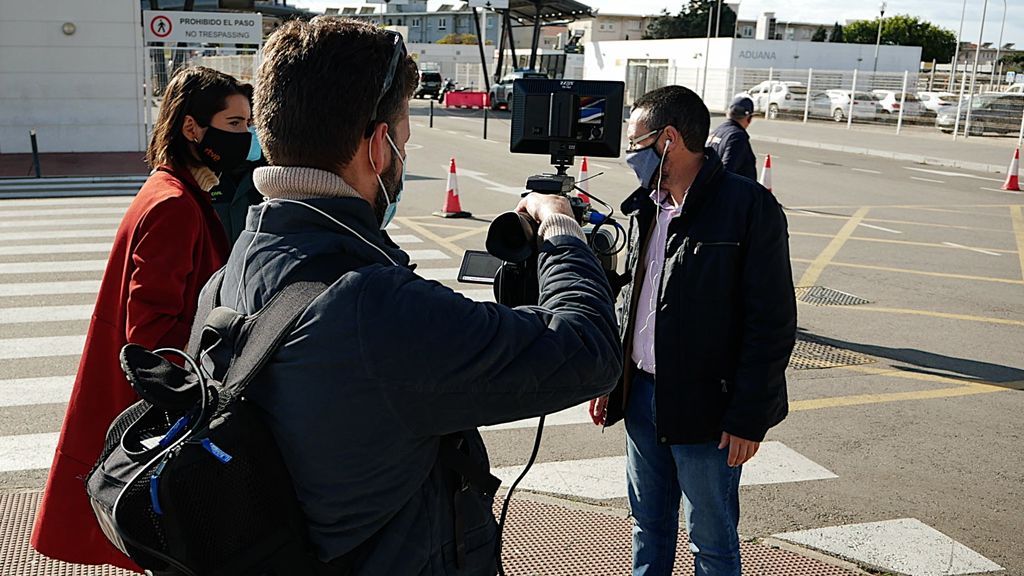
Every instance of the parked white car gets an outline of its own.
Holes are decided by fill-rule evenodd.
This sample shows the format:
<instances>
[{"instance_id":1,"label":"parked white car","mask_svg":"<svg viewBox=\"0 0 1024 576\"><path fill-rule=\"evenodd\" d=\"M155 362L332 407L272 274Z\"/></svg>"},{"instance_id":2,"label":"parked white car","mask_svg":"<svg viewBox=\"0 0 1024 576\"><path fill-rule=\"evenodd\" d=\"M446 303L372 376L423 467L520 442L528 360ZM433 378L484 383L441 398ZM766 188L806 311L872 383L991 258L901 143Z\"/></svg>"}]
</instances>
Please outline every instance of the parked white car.
<instances>
[{"instance_id":1,"label":"parked white car","mask_svg":"<svg viewBox=\"0 0 1024 576\"><path fill-rule=\"evenodd\" d=\"M902 110L905 117L915 117L923 115L925 110L917 96L909 92L905 93L893 90L876 89L871 92L877 97L883 113L899 115L901 110L901 100L902 102Z\"/></svg>"},{"instance_id":2,"label":"parked white car","mask_svg":"<svg viewBox=\"0 0 1024 576\"><path fill-rule=\"evenodd\" d=\"M777 118L781 113L798 114L803 114L807 93L806 87L798 82L773 81L761 82L740 95L750 97L754 104L755 112L763 113L767 111L768 118Z\"/></svg>"},{"instance_id":3,"label":"parked white car","mask_svg":"<svg viewBox=\"0 0 1024 576\"><path fill-rule=\"evenodd\" d=\"M957 104L958 99L957 95L949 92L935 91L929 92L920 92L918 96L926 112L937 114L948 109L951 106L955 108Z\"/></svg>"},{"instance_id":4,"label":"parked white car","mask_svg":"<svg viewBox=\"0 0 1024 576\"><path fill-rule=\"evenodd\" d=\"M879 119L882 109L878 100L871 93L858 91L853 96L853 119L875 121ZM838 122L846 120L850 109L851 90L832 89L827 91L831 101L832 110L831 117Z\"/></svg>"},{"instance_id":5,"label":"parked white car","mask_svg":"<svg viewBox=\"0 0 1024 576\"><path fill-rule=\"evenodd\" d=\"M1020 83L1014 83L1004 90L1005 93L1018 94L1024 94L1024 84Z\"/></svg>"}]
</instances>

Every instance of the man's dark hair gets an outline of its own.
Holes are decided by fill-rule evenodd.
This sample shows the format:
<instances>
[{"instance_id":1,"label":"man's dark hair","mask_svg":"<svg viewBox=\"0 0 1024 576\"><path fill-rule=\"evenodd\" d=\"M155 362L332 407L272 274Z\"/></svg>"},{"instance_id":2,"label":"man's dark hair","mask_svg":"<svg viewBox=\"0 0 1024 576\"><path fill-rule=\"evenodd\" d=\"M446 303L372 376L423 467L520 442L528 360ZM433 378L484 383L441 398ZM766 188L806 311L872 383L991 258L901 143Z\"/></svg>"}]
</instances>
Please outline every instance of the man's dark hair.
<instances>
[{"instance_id":1,"label":"man's dark hair","mask_svg":"<svg viewBox=\"0 0 1024 576\"><path fill-rule=\"evenodd\" d=\"M633 110L645 114L645 124L647 129L652 130L672 125L681 133L687 150L697 153L702 152L709 133L710 123L710 113L701 98L691 90L682 86L674 85L660 88L645 94L634 103Z\"/></svg>"},{"instance_id":2,"label":"man's dark hair","mask_svg":"<svg viewBox=\"0 0 1024 576\"><path fill-rule=\"evenodd\" d=\"M390 87L380 101L377 118L371 118L395 52L394 34L373 25L353 20L319 16L308 22L293 20L280 27L267 42L256 86L254 104L257 132L267 160L273 165L306 166L337 172L351 161L367 131L381 121L392 125L399 120L405 103L411 98L418 84L418 68L408 54L399 63Z\"/></svg>"}]
</instances>

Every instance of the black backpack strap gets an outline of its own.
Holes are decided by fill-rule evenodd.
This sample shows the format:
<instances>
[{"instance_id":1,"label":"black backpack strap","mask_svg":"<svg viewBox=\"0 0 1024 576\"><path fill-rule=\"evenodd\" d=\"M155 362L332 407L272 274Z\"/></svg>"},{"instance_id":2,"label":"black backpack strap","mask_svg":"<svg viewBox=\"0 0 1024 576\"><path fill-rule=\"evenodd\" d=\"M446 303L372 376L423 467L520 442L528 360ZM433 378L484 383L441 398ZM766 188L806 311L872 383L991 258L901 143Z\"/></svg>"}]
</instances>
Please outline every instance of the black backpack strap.
<instances>
[{"instance_id":1,"label":"black backpack strap","mask_svg":"<svg viewBox=\"0 0 1024 576\"><path fill-rule=\"evenodd\" d=\"M287 285L267 303L265 307L247 319L242 330L242 341L235 345L237 354L224 376L222 397L220 402L222 406L243 394L246 387L253 381L260 371L268 362L281 344L288 338L294 325L310 303L326 290L329 285L323 282L299 281Z\"/></svg>"},{"instance_id":2,"label":"black backpack strap","mask_svg":"<svg viewBox=\"0 0 1024 576\"><path fill-rule=\"evenodd\" d=\"M200 296L195 316L193 321L189 340L185 352L194 358L198 357L200 344L204 328L207 322L208 315L219 306L219 295L224 281L225 269L221 268L210 278Z\"/></svg>"}]
</instances>

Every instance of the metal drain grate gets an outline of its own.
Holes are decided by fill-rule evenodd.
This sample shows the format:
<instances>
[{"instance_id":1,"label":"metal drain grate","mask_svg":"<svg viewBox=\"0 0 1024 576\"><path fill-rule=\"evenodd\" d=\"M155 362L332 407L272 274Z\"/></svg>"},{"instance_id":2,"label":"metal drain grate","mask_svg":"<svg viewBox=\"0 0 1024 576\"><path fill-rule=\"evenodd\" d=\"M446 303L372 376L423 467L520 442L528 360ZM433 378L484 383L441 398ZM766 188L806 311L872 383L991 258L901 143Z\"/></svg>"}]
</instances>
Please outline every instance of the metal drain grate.
<instances>
[{"instance_id":1,"label":"metal drain grate","mask_svg":"<svg viewBox=\"0 0 1024 576\"><path fill-rule=\"evenodd\" d=\"M797 287L795 290L796 298L802 302L818 306L846 306L867 304L871 301L847 293L822 286L811 286L809 287Z\"/></svg>"},{"instance_id":2,"label":"metal drain grate","mask_svg":"<svg viewBox=\"0 0 1024 576\"><path fill-rule=\"evenodd\" d=\"M874 363L875 359L865 355L808 339L798 338L791 356L789 367L796 370L811 369L825 369Z\"/></svg>"},{"instance_id":3,"label":"metal drain grate","mask_svg":"<svg viewBox=\"0 0 1024 576\"><path fill-rule=\"evenodd\" d=\"M30 547L29 540L40 496L40 492L24 492L21 493L0 494L0 573L4 576L136 576L132 572L108 566L91 566L70 564L49 559L39 554Z\"/></svg>"},{"instance_id":4,"label":"metal drain grate","mask_svg":"<svg viewBox=\"0 0 1024 576\"><path fill-rule=\"evenodd\" d=\"M511 576L620 576L629 572L631 553L631 523L629 519L598 512L566 508L558 505L513 498L504 535L503 558L507 574ZM28 540L39 497L39 492L0 494L0 575L10 576L134 576L133 573L104 566L79 566L48 560L30 548ZM855 576L851 571L783 549L775 548L758 542L743 542L741 546L745 574L761 576ZM689 551L685 532L681 529L674 574L693 576L693 558ZM502 503L496 502L496 513Z\"/></svg>"}]
</instances>

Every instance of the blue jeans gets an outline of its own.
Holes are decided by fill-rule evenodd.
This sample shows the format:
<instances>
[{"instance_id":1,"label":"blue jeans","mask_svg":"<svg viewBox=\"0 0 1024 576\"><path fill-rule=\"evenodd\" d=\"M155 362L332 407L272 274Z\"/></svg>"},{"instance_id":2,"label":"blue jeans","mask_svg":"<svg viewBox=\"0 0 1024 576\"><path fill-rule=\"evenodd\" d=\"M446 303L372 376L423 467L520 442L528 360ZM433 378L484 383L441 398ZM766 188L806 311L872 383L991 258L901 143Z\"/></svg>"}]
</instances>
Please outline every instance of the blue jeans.
<instances>
[{"instance_id":1,"label":"blue jeans","mask_svg":"<svg viewBox=\"0 0 1024 576\"><path fill-rule=\"evenodd\" d=\"M732 468L727 465L728 449L718 450L718 442L690 445L658 444L654 409L655 383L653 376L638 371L633 381L626 413L628 491L633 521L633 576L667 576L672 573L678 533L679 502L682 497L690 548L695 557L695 576L740 576L741 569L738 532L740 467Z\"/></svg>"}]
</instances>

